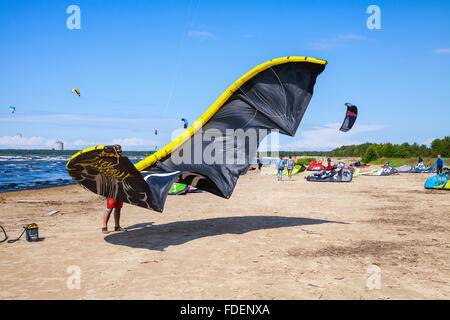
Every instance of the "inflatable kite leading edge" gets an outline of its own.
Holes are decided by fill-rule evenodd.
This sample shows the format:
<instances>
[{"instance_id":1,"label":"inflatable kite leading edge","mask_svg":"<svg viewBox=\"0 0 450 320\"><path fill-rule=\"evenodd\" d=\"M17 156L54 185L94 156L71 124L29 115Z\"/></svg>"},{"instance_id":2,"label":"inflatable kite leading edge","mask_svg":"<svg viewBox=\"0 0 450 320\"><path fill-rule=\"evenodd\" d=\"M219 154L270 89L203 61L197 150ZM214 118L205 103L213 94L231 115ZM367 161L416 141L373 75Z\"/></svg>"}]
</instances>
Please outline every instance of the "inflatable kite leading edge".
<instances>
[{"instance_id":1,"label":"inflatable kite leading edge","mask_svg":"<svg viewBox=\"0 0 450 320\"><path fill-rule=\"evenodd\" d=\"M153 210L162 212L169 190L173 183L182 183L227 198L231 196L239 176L246 173L255 154L260 141L274 129L283 134L294 136L312 97L317 76L325 69L327 61L306 57L285 57L271 60L254 68L236 81L221 95L203 115L176 139L169 144L135 165L126 157L120 156L116 151L115 146L96 146L81 151L71 157L67 164L67 169L70 176L84 187L97 194ZM200 145L195 141L200 141L201 151L209 151L213 148L215 157L231 156L239 161L210 162L207 158L198 160L194 146ZM234 136L229 139L230 132L244 131L255 128L257 144L248 143L251 137L245 137L245 144L235 143ZM211 132L219 133L212 140ZM216 146L224 147L220 153ZM180 156L184 159L182 162L176 161Z\"/></svg>"},{"instance_id":2,"label":"inflatable kite leading edge","mask_svg":"<svg viewBox=\"0 0 450 320\"><path fill-rule=\"evenodd\" d=\"M443 173L438 174L427 179L424 187L427 189L433 189L450 190L450 172L447 168Z\"/></svg>"}]
</instances>

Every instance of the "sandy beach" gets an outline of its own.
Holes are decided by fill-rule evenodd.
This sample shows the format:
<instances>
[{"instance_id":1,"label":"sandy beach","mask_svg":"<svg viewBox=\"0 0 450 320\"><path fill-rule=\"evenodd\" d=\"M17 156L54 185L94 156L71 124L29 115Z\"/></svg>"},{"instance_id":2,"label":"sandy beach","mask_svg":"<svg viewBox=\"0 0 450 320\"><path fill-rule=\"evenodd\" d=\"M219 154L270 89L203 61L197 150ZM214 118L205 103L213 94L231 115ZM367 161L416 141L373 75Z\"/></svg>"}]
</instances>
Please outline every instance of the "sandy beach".
<instances>
[{"instance_id":1,"label":"sandy beach","mask_svg":"<svg viewBox=\"0 0 450 320\"><path fill-rule=\"evenodd\" d=\"M384 177L359 176L350 183L321 183L307 182L302 174L278 183L273 176L253 170L241 177L231 198L227 200L208 193L169 196L162 214L124 203L121 226L129 228L128 232L112 232L106 235L100 232L105 200L78 185L36 190L0 193L0 222L11 239L20 235L24 224L36 222L43 241L33 243L25 241L25 236L15 243L0 243L0 299L450 299L450 293L450 217L450 192L424 189L424 182L432 174L403 174ZM79 289L70 285L74 270L79 270ZM372 279L376 269L379 288L368 285L368 278ZM51 210L60 210L55 215L45 216ZM41 200L35 203L17 200ZM112 218L108 229L114 228ZM265 173L270 172L271 168L263 168Z\"/></svg>"}]
</instances>

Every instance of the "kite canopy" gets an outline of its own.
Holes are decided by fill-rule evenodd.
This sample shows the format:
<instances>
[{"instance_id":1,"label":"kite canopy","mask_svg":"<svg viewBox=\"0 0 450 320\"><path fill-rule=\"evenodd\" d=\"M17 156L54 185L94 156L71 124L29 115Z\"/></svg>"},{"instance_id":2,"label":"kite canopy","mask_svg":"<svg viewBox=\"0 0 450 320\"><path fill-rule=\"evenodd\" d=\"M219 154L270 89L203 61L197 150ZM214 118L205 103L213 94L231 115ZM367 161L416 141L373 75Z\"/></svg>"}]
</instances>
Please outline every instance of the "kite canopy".
<instances>
[{"instance_id":1,"label":"kite canopy","mask_svg":"<svg viewBox=\"0 0 450 320\"><path fill-rule=\"evenodd\" d=\"M362 163L359 161L355 162L350 164L351 167L360 168L366 168L372 166L369 164Z\"/></svg>"},{"instance_id":2,"label":"kite canopy","mask_svg":"<svg viewBox=\"0 0 450 320\"><path fill-rule=\"evenodd\" d=\"M422 163L424 162L420 162L419 164L414 167L408 165L400 166L402 167L397 167L396 170L400 173L432 173L436 172L436 170L433 166L429 167L427 167Z\"/></svg>"},{"instance_id":3,"label":"kite canopy","mask_svg":"<svg viewBox=\"0 0 450 320\"><path fill-rule=\"evenodd\" d=\"M316 161L311 161L309 166L307 168L308 171L322 171L324 169L322 161L314 162Z\"/></svg>"},{"instance_id":4,"label":"kite canopy","mask_svg":"<svg viewBox=\"0 0 450 320\"><path fill-rule=\"evenodd\" d=\"M78 89L74 88L71 89L73 90L71 90L73 94L74 92L77 93L78 96L80 96L80 91Z\"/></svg>"},{"instance_id":5,"label":"kite canopy","mask_svg":"<svg viewBox=\"0 0 450 320\"><path fill-rule=\"evenodd\" d=\"M70 159L67 165L68 172L77 181L95 193L161 212L172 183L182 183L227 198L231 196L239 176L246 173L261 141L273 131L293 136L297 129L312 97L317 76L325 69L326 61L303 57L285 57L267 62L253 69L229 87L205 113L179 137L163 148L134 166L126 157L122 157L111 151L112 146L100 146L81 151Z\"/></svg>"},{"instance_id":6,"label":"kite canopy","mask_svg":"<svg viewBox=\"0 0 450 320\"><path fill-rule=\"evenodd\" d=\"M325 171L327 170L323 170L319 172L314 173L310 175L305 178L307 181L318 182L351 182L353 178L354 173L350 169L344 168L342 168L338 171L333 170L330 172Z\"/></svg>"},{"instance_id":7,"label":"kite canopy","mask_svg":"<svg viewBox=\"0 0 450 320\"><path fill-rule=\"evenodd\" d=\"M352 172L354 169L353 178L357 177L360 173L361 169L359 168L353 168ZM352 167L349 167L350 170Z\"/></svg>"},{"instance_id":8,"label":"kite canopy","mask_svg":"<svg viewBox=\"0 0 450 320\"><path fill-rule=\"evenodd\" d=\"M11 113L14 113L16 108L14 106L10 106L9 109Z\"/></svg>"},{"instance_id":9,"label":"kite canopy","mask_svg":"<svg viewBox=\"0 0 450 320\"><path fill-rule=\"evenodd\" d=\"M182 118L181 121L183 122L184 128L184 129L188 128L188 120L184 118Z\"/></svg>"},{"instance_id":10,"label":"kite canopy","mask_svg":"<svg viewBox=\"0 0 450 320\"><path fill-rule=\"evenodd\" d=\"M427 180L424 187L427 189L435 189L450 190L450 173L447 168L443 173L439 174L438 174L427 179Z\"/></svg>"},{"instance_id":11,"label":"kite canopy","mask_svg":"<svg viewBox=\"0 0 450 320\"><path fill-rule=\"evenodd\" d=\"M296 165L292 171L291 170L291 175L295 175L304 173L305 171L306 173L306 167L303 165ZM287 168L283 170L282 175L284 176L288 176L289 174ZM275 176L278 174L278 170L275 170L275 171L271 174Z\"/></svg>"},{"instance_id":12,"label":"kite canopy","mask_svg":"<svg viewBox=\"0 0 450 320\"><path fill-rule=\"evenodd\" d=\"M346 132L350 130L353 126L356 120L358 112L358 110L356 106L350 103L346 103L347 109L346 116L341 126L340 131Z\"/></svg>"},{"instance_id":13,"label":"kite canopy","mask_svg":"<svg viewBox=\"0 0 450 320\"><path fill-rule=\"evenodd\" d=\"M363 175L374 176L386 176L399 173L397 169L393 168L392 166L388 164L389 165L379 166L378 168L368 172L364 173L362 173Z\"/></svg>"},{"instance_id":14,"label":"kite canopy","mask_svg":"<svg viewBox=\"0 0 450 320\"><path fill-rule=\"evenodd\" d=\"M189 188L186 184L176 183L172 185L169 191L169 195L183 195L187 193L188 193Z\"/></svg>"},{"instance_id":15,"label":"kite canopy","mask_svg":"<svg viewBox=\"0 0 450 320\"><path fill-rule=\"evenodd\" d=\"M404 166L397 167L396 170L400 173L408 173L415 172L415 171L413 167L409 165L402 165Z\"/></svg>"}]
</instances>

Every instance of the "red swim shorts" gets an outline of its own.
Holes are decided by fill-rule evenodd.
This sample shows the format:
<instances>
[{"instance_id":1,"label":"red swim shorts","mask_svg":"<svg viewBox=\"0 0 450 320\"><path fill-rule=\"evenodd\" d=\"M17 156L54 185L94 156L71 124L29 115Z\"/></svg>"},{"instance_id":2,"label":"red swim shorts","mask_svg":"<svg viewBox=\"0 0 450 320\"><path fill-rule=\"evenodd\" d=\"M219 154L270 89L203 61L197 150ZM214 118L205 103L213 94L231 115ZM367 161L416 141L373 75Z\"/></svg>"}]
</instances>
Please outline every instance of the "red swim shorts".
<instances>
[{"instance_id":1,"label":"red swim shorts","mask_svg":"<svg viewBox=\"0 0 450 320\"><path fill-rule=\"evenodd\" d=\"M117 208L122 208L123 204L123 202L115 200L115 199L110 198L106 198L106 206L108 209Z\"/></svg>"}]
</instances>

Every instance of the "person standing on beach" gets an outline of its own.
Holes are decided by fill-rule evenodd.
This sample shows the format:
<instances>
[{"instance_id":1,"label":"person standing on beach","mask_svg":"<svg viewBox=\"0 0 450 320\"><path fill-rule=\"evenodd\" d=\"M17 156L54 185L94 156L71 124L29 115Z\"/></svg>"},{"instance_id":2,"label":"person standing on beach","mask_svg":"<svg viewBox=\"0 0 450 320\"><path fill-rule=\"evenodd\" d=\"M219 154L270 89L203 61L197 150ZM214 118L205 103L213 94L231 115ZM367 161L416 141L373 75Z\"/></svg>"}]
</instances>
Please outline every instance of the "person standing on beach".
<instances>
[{"instance_id":1,"label":"person standing on beach","mask_svg":"<svg viewBox=\"0 0 450 320\"><path fill-rule=\"evenodd\" d=\"M114 216L115 226L114 231L128 231L120 226L120 221L121 209L123 205L123 202L115 200L116 199L110 198L106 198L106 208L103 219L103 223L102 232L104 233L108 233L107 225L112 211L114 211Z\"/></svg>"},{"instance_id":2,"label":"person standing on beach","mask_svg":"<svg viewBox=\"0 0 450 320\"><path fill-rule=\"evenodd\" d=\"M293 161L292 156L289 156L289 159L287 161L287 166L288 176L290 180L292 177L292 173L294 166L294 159Z\"/></svg>"},{"instance_id":3,"label":"person standing on beach","mask_svg":"<svg viewBox=\"0 0 450 320\"><path fill-rule=\"evenodd\" d=\"M121 209L123 205L123 202L115 200L115 199L107 197L106 200L106 209L105 213L104 211L102 232L104 233L108 233L107 226L110 216L113 210L114 210L114 214L115 226L114 231L128 231L120 226L120 219ZM115 149L118 155L121 156L122 152L122 149L120 145L117 145Z\"/></svg>"},{"instance_id":4,"label":"person standing on beach","mask_svg":"<svg viewBox=\"0 0 450 320\"><path fill-rule=\"evenodd\" d=\"M260 156L258 159L258 169L260 172L263 165L263 160Z\"/></svg>"},{"instance_id":5,"label":"person standing on beach","mask_svg":"<svg viewBox=\"0 0 450 320\"><path fill-rule=\"evenodd\" d=\"M282 157L281 155L277 161L277 165L276 163L277 169L277 177L278 181L282 181L283 172L286 164Z\"/></svg>"},{"instance_id":6,"label":"person standing on beach","mask_svg":"<svg viewBox=\"0 0 450 320\"><path fill-rule=\"evenodd\" d=\"M443 167L445 167L445 162L443 158L441 158L441 155L437 155L437 158L435 162L436 173L439 174L443 172Z\"/></svg>"}]
</instances>

